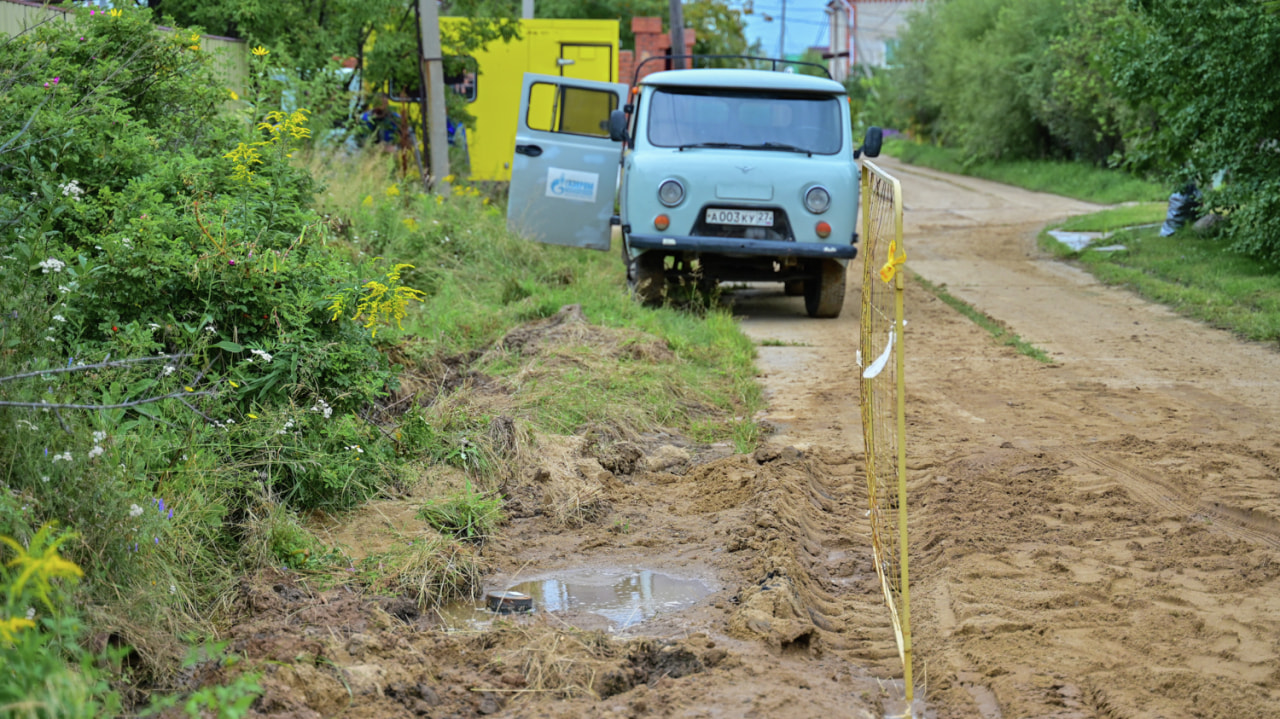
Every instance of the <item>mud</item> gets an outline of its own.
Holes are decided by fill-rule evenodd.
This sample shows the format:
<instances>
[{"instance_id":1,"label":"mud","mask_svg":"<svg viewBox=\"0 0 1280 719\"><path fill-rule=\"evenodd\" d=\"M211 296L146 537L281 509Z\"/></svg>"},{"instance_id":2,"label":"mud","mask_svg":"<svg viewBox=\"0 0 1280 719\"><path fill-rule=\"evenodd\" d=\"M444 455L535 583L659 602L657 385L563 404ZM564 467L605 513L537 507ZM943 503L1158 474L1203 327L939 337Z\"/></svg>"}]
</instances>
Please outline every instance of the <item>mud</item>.
<instances>
[{"instance_id":1,"label":"mud","mask_svg":"<svg viewBox=\"0 0 1280 719\"><path fill-rule=\"evenodd\" d=\"M1049 366L1015 354L914 284L908 284L907 370L913 621L920 715L935 717L1280 717L1280 499L1280 354L1183 319L1036 252L1034 235L1049 220L1094 209L1083 203L885 162L906 193L908 267L1006 324L1055 358ZM633 436L593 427L578 437L536 437L507 487L511 520L485 548L487 590L579 571L651 570L702 582L711 594L693 605L623 628L574 608L499 622L484 632L445 631L438 617L410 601L310 588L289 575L260 575L242 585L232 645L268 672L255 716L606 717L878 717L901 710L901 666L871 560L866 526L856 379L857 283L852 281L843 317L835 321L806 320L799 300L771 288L739 291L732 300L747 332L761 342L759 364L775 433L752 455L734 455L728 446L700 447L670 435ZM508 339L506 351L536 357L563 342L597 343L601 352L665 350L631 337L622 342L569 311ZM422 531L409 512L361 512L365 525L330 527L336 542L381 543Z\"/></svg>"}]
</instances>

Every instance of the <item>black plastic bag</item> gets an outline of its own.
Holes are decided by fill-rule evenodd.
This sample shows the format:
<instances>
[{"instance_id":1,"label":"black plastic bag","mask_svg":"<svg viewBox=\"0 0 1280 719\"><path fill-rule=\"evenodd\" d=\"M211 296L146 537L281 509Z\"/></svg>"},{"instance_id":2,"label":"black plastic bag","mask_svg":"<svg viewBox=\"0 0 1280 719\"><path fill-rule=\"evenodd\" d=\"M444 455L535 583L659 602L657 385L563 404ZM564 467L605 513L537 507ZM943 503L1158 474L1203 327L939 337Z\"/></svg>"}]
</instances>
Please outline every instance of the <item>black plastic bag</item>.
<instances>
[{"instance_id":1,"label":"black plastic bag","mask_svg":"<svg viewBox=\"0 0 1280 719\"><path fill-rule=\"evenodd\" d=\"M1171 236L1184 225L1195 220L1199 209L1201 205L1202 195L1194 183L1190 183L1181 190L1170 195L1166 219L1160 230L1159 235L1163 237Z\"/></svg>"}]
</instances>

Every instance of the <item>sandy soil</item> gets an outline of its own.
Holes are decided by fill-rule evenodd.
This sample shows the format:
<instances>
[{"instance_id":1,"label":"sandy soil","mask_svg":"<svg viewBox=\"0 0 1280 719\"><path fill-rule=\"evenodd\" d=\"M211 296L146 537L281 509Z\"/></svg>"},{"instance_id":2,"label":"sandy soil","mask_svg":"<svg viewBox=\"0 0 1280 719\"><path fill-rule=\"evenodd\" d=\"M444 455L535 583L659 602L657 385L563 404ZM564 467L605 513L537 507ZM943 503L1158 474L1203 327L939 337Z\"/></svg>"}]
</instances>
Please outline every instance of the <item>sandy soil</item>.
<instances>
[{"instance_id":1,"label":"sandy soil","mask_svg":"<svg viewBox=\"0 0 1280 719\"><path fill-rule=\"evenodd\" d=\"M1016 354L915 285L907 293L908 398L913 617L920 714L937 717L1280 717L1280 443L1271 428L1280 423L1280 354L1186 320L1039 254L1033 237L1047 221L1095 208L1082 203L886 161L881 164L901 178L907 203L908 267L1000 320L1056 358L1050 366ZM800 300L770 289L738 291L733 303L746 331L761 342L759 364L775 432L755 455L734 455L728 447L695 447L673 436L539 438L520 477L508 486L516 516L488 549L487 589L587 569L647 569L706 583L711 595L693 605L621 630L599 615L570 611L501 623L486 631L442 631L437 617L405 601L310 589L287 575L246 580L231 638L251 659L270 660L258 716L603 717L875 717L901 711L901 670L867 542L857 396L857 291L851 285L844 316L834 322L804 319ZM412 512L388 504L385 526L411 536ZM561 508L567 485L592 508L570 523ZM372 530L332 534L358 545Z\"/></svg>"}]
</instances>

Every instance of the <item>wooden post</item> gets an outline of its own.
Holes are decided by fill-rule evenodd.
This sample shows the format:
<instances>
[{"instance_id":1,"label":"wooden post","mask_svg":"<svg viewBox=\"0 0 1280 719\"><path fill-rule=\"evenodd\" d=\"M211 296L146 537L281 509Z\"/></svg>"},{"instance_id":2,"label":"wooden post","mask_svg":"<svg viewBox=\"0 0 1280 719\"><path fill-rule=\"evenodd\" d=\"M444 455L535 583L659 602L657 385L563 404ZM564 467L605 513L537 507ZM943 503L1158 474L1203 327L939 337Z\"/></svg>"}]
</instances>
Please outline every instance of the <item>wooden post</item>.
<instances>
[{"instance_id":1,"label":"wooden post","mask_svg":"<svg viewBox=\"0 0 1280 719\"><path fill-rule=\"evenodd\" d=\"M443 58L440 38L437 0L418 0L422 54L421 62L426 80L427 113L429 160L430 171L436 191L440 194L448 194L451 188L445 177L450 176L447 137L447 112L445 103L443 73Z\"/></svg>"},{"instance_id":2,"label":"wooden post","mask_svg":"<svg viewBox=\"0 0 1280 719\"><path fill-rule=\"evenodd\" d=\"M672 56L685 54L685 48L683 30L683 21L682 0L669 0L669 18L671 45L670 52ZM684 59L673 60L671 62L671 69L684 69Z\"/></svg>"}]
</instances>

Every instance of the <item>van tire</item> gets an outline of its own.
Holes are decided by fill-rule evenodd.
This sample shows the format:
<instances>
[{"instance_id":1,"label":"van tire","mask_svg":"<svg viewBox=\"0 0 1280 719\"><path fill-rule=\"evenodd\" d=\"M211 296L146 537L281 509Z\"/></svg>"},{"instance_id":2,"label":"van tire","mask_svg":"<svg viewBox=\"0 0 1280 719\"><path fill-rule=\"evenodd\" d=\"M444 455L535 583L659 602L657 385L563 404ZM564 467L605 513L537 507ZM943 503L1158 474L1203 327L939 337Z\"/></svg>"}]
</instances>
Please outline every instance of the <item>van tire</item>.
<instances>
[{"instance_id":1,"label":"van tire","mask_svg":"<svg viewBox=\"0 0 1280 719\"><path fill-rule=\"evenodd\" d=\"M846 284L846 266L835 260L825 259L818 262L814 268L817 276L804 282L805 309L810 317L819 318L835 318L839 316L843 307Z\"/></svg>"},{"instance_id":2,"label":"van tire","mask_svg":"<svg viewBox=\"0 0 1280 719\"><path fill-rule=\"evenodd\" d=\"M665 294L665 286L664 255L654 252L645 252L628 262L628 285L632 298L644 305L655 305L661 303Z\"/></svg>"}]
</instances>

